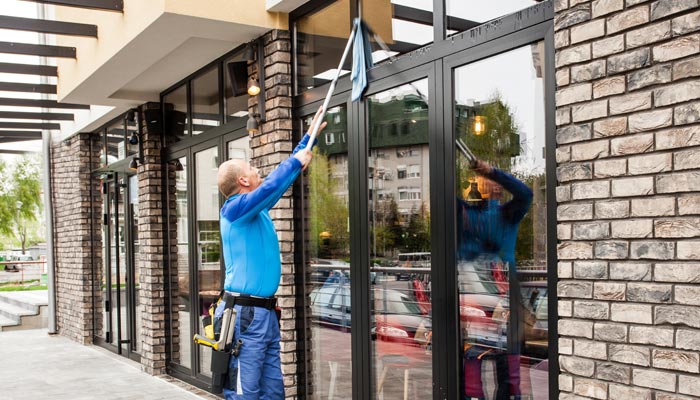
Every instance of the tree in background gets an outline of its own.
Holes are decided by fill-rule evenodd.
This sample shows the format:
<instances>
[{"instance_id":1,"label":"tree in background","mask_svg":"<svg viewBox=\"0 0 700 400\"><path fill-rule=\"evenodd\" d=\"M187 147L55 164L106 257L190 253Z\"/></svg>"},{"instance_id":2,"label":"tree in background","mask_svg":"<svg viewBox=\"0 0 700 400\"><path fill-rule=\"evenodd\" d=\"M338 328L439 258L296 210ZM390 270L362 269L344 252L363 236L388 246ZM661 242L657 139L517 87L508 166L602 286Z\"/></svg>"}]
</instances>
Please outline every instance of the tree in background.
<instances>
[{"instance_id":1,"label":"tree in background","mask_svg":"<svg viewBox=\"0 0 700 400\"><path fill-rule=\"evenodd\" d=\"M7 238L16 240L20 246L24 255L27 247L44 240L40 233L40 225L39 217L42 210L40 166L40 159L36 156L22 156L10 169L5 162L0 161L0 233Z\"/></svg>"}]
</instances>

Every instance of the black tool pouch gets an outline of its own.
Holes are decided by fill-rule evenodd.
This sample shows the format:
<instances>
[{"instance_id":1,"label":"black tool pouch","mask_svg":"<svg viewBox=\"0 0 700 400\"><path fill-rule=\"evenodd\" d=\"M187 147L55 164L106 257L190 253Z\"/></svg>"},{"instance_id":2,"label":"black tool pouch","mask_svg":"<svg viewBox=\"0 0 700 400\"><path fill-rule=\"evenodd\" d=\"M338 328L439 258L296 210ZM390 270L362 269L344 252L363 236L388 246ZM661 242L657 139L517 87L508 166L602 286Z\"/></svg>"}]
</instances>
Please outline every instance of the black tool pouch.
<instances>
[{"instance_id":1,"label":"black tool pouch","mask_svg":"<svg viewBox=\"0 0 700 400\"><path fill-rule=\"evenodd\" d=\"M212 391L214 394L218 394L222 392L225 383L227 379L228 374L230 355L231 357L230 351L218 351L212 349L211 369L212 375Z\"/></svg>"}]
</instances>

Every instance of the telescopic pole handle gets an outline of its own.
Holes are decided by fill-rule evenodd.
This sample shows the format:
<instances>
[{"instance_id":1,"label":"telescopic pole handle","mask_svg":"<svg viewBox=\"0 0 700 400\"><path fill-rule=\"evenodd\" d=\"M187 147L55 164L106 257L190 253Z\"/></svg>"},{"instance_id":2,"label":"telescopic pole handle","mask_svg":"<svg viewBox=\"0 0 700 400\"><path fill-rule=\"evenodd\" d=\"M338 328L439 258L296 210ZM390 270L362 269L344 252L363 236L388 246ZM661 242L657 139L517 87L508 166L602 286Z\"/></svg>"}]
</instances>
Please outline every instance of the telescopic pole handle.
<instances>
[{"instance_id":1,"label":"telescopic pole handle","mask_svg":"<svg viewBox=\"0 0 700 400\"><path fill-rule=\"evenodd\" d=\"M318 132L320 126L322 122L328 107L328 105L335 89L338 80L342 71L342 67L345 62L353 41L354 37L357 32L357 24L354 24L339 64L334 78L332 81L322 106L322 111L320 116L316 121L312 128L308 142L305 148L307 150L311 150Z\"/></svg>"}]
</instances>

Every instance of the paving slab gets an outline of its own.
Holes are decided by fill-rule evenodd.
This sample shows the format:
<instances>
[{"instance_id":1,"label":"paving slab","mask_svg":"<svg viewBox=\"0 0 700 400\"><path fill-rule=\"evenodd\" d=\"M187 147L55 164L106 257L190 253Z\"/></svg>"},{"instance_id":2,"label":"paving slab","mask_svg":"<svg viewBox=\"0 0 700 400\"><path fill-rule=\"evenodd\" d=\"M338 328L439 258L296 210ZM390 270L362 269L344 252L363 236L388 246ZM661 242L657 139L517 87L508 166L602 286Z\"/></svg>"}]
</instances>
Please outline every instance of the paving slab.
<instances>
[{"instance_id":1,"label":"paving slab","mask_svg":"<svg viewBox=\"0 0 700 400\"><path fill-rule=\"evenodd\" d=\"M0 397L4 400L46 399L59 400L117 399L122 400L150 399L155 400L163 399L174 400L221 399L168 376L160 377L151 376L140 370L140 364L110 352L97 346L84 346L59 335L49 335L46 329L37 329L12 332L0 332Z\"/></svg>"}]
</instances>

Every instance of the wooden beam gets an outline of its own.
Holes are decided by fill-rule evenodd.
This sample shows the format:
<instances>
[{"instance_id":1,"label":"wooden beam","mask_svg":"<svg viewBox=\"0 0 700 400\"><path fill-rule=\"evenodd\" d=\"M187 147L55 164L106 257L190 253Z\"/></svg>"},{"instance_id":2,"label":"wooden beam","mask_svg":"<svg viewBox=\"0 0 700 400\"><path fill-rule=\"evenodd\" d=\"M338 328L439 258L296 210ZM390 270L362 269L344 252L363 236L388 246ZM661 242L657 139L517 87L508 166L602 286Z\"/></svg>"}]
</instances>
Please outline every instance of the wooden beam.
<instances>
[{"instance_id":1,"label":"wooden beam","mask_svg":"<svg viewBox=\"0 0 700 400\"><path fill-rule=\"evenodd\" d=\"M100 10L107 11L123 12L123 0L24 0L27 1L31 1L39 3L62 6Z\"/></svg>"},{"instance_id":2,"label":"wooden beam","mask_svg":"<svg viewBox=\"0 0 700 400\"><path fill-rule=\"evenodd\" d=\"M43 65L22 64L16 63L0 63L0 73L5 73L24 74L31 75L52 76L57 77L57 66Z\"/></svg>"},{"instance_id":3,"label":"wooden beam","mask_svg":"<svg viewBox=\"0 0 700 400\"><path fill-rule=\"evenodd\" d=\"M57 89L56 85L46 84L32 84L26 83L4 82L0 82L0 91L23 92L34 93L57 94Z\"/></svg>"},{"instance_id":4,"label":"wooden beam","mask_svg":"<svg viewBox=\"0 0 700 400\"><path fill-rule=\"evenodd\" d=\"M58 21L37 19L6 16L0 16L0 29L4 29L36 32L61 35L78 36L97 37L97 26L93 25L78 23Z\"/></svg>"},{"instance_id":5,"label":"wooden beam","mask_svg":"<svg viewBox=\"0 0 700 400\"><path fill-rule=\"evenodd\" d=\"M43 129L49 130L53 129L57 130L61 128L59 123L38 123L16 122L0 122L0 128L15 129L40 129L45 130Z\"/></svg>"},{"instance_id":6,"label":"wooden beam","mask_svg":"<svg viewBox=\"0 0 700 400\"><path fill-rule=\"evenodd\" d=\"M0 137L13 138L19 138L28 140L37 139L42 139L42 131L28 131L6 130L0 130Z\"/></svg>"},{"instance_id":7,"label":"wooden beam","mask_svg":"<svg viewBox=\"0 0 700 400\"><path fill-rule=\"evenodd\" d=\"M90 109L89 105L66 103L60 103L54 100L23 99L15 98L0 98L0 106L28 107L41 108L45 108L52 109L50 108L63 109Z\"/></svg>"},{"instance_id":8,"label":"wooden beam","mask_svg":"<svg viewBox=\"0 0 700 400\"><path fill-rule=\"evenodd\" d=\"M73 121L75 116L71 113L41 113L29 112L7 111L0 111L0 118L13 119L31 119L49 121Z\"/></svg>"},{"instance_id":9,"label":"wooden beam","mask_svg":"<svg viewBox=\"0 0 700 400\"><path fill-rule=\"evenodd\" d=\"M51 57L76 58L76 51L75 47L54 46L48 45L39 45L23 43L4 42L0 42L0 53L19 54Z\"/></svg>"}]
</instances>

